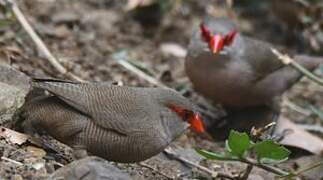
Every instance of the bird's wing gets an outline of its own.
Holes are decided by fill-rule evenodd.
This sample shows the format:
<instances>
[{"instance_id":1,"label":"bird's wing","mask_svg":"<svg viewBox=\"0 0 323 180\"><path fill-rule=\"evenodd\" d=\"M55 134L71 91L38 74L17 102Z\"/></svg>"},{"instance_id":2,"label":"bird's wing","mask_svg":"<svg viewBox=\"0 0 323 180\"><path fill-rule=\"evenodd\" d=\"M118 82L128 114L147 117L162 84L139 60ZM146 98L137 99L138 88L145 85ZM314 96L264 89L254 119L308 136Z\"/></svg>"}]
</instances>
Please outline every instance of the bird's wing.
<instances>
[{"instance_id":1,"label":"bird's wing","mask_svg":"<svg viewBox=\"0 0 323 180\"><path fill-rule=\"evenodd\" d=\"M268 43L254 39L246 37L243 37L245 47L244 54L244 59L249 62L249 63L255 71L255 75L260 77L257 79L261 79L266 76L278 70L284 66L274 53L271 50L272 45Z\"/></svg>"},{"instance_id":2,"label":"bird's wing","mask_svg":"<svg viewBox=\"0 0 323 180\"><path fill-rule=\"evenodd\" d=\"M46 90L57 96L65 102L82 113L92 118L95 124L107 129L113 130L119 133L126 135L130 133L141 132L143 127L148 128L153 128L151 117L150 117L152 113L147 113L153 107L144 107L147 101L149 94L141 93L135 88L115 86L105 83L85 83L69 82L60 80L40 79L34 79L33 84L34 87Z\"/></svg>"}]
</instances>

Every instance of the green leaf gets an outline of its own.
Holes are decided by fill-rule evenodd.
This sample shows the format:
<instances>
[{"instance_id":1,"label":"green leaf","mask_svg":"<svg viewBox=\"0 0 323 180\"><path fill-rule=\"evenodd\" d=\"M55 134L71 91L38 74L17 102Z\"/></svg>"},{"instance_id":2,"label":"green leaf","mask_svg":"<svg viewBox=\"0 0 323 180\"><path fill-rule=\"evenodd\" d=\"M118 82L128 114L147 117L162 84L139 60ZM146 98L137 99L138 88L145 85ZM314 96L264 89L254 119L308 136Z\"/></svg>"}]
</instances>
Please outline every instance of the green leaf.
<instances>
[{"instance_id":1,"label":"green leaf","mask_svg":"<svg viewBox=\"0 0 323 180\"><path fill-rule=\"evenodd\" d=\"M223 161L230 160L236 160L236 158L226 154L223 154L211 152L204 150L199 149L195 149L197 153L203 156L204 158L214 160L225 160Z\"/></svg>"},{"instance_id":2,"label":"green leaf","mask_svg":"<svg viewBox=\"0 0 323 180\"><path fill-rule=\"evenodd\" d=\"M261 163L271 163L269 164L279 163L284 161L287 160L290 153L290 151L284 147L280 145L272 140L264 140L266 141L259 142L254 145L254 148L257 155L258 159Z\"/></svg>"},{"instance_id":3,"label":"green leaf","mask_svg":"<svg viewBox=\"0 0 323 180\"><path fill-rule=\"evenodd\" d=\"M242 133L232 130L231 131L228 139L226 142L226 148L231 154L239 157L243 157L245 153L251 146L251 141L249 137L246 133Z\"/></svg>"}]
</instances>

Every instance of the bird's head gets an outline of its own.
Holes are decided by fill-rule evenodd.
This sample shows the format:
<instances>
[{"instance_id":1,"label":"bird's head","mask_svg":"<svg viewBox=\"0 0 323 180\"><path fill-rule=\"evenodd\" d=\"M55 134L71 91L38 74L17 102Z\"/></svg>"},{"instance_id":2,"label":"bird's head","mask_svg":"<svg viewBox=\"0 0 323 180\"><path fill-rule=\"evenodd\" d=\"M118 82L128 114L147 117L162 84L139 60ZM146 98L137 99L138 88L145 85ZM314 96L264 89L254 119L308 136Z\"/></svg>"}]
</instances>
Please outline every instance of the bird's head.
<instances>
[{"instance_id":1,"label":"bird's head","mask_svg":"<svg viewBox=\"0 0 323 180\"><path fill-rule=\"evenodd\" d=\"M158 95L157 94L160 103L161 102L166 108L169 113L170 111L170 116L178 116L174 119L179 119L189 124L190 129L198 133L202 133L204 132L204 128L202 119L197 110L196 106L191 102L187 99L177 92L171 89L161 89L163 90L159 90Z\"/></svg>"},{"instance_id":2,"label":"bird's head","mask_svg":"<svg viewBox=\"0 0 323 180\"><path fill-rule=\"evenodd\" d=\"M167 107L174 112L184 121L190 124L190 129L198 133L204 133L205 130L204 127L202 119L198 112L194 112L193 110L187 109L184 107L178 106L174 104L167 104Z\"/></svg>"},{"instance_id":3,"label":"bird's head","mask_svg":"<svg viewBox=\"0 0 323 180\"><path fill-rule=\"evenodd\" d=\"M202 22L200 25L200 30L201 38L204 42L208 44L208 47L210 51L214 54L216 54L223 50L224 47L226 46L230 46L233 42L237 33L237 31L236 30L232 30L228 32L228 33L224 35L218 34L212 34L208 27Z\"/></svg>"}]
</instances>

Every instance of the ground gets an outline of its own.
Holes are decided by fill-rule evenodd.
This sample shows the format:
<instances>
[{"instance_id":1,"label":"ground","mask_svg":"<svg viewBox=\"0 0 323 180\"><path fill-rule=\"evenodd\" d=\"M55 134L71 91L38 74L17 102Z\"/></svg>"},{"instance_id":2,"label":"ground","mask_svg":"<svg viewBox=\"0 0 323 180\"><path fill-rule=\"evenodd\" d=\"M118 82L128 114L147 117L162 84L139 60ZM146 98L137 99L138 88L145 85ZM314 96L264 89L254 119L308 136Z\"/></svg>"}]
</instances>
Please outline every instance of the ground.
<instances>
[{"instance_id":1,"label":"ground","mask_svg":"<svg viewBox=\"0 0 323 180\"><path fill-rule=\"evenodd\" d=\"M121 82L126 85L135 86L154 86L119 64L115 57L125 52L124 57L153 77L166 85L181 91L189 98L198 103L201 98L192 89L183 69L184 55L193 29L206 14L225 15L228 11L225 7L225 3L211 0L194 1L190 0L179 3L172 11L168 11L164 16L159 25L155 24L144 26L134 19L134 13L125 11L125 1L99 0L60 1L50 0L46 1L31 0L27 1L19 1L19 6L31 24L44 41L50 50L69 71L81 78L88 81L100 81ZM0 179L44 179L58 168L71 161L71 149L44 135L49 145L53 146L56 151L53 152L27 143L23 145L8 144L5 139L0 139L0 154L23 164L22 165L0 160ZM62 74L57 72L37 49L33 42L10 13L3 10L2 18L11 17L9 25L0 27L1 55L13 66L33 77L44 77L67 78ZM323 53L303 44L296 39L290 46L290 40L285 36L287 31L280 22L273 17L268 4L255 6L247 3L235 6L234 12L243 32L251 36L271 42L277 47L291 53L309 53L313 55L318 55ZM283 114L298 123L321 124L320 119L314 115L308 116L309 110L304 111L307 102L319 109L323 107L323 92L321 87L308 80L302 80L285 95L285 102ZM164 176L157 172L172 173L162 169L152 170L139 164L117 164L121 169L129 173L134 179L168 179ZM177 145L187 148L197 147L217 151L223 151L222 144L208 141L192 132L178 140ZM241 165L231 164L222 165L220 162L221 171L226 172L240 172ZM219 170L212 161L202 162L207 168ZM188 178L208 177L200 171L196 171ZM290 109L296 104L304 108L300 110ZM176 47L164 48L170 43ZM292 165L286 168L293 169ZM262 176L264 180L266 176Z\"/></svg>"}]
</instances>

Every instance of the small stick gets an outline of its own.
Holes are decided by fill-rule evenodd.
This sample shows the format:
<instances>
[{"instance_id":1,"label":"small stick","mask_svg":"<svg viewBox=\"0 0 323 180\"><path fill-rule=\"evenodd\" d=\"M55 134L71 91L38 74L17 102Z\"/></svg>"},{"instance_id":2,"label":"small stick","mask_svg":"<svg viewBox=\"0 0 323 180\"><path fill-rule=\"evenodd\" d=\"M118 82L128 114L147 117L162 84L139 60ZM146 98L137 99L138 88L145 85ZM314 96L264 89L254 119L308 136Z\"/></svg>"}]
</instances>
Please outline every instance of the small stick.
<instances>
[{"instance_id":1,"label":"small stick","mask_svg":"<svg viewBox=\"0 0 323 180\"><path fill-rule=\"evenodd\" d=\"M74 80L82 82L84 82L84 80L77 76L67 71L66 68L62 66L54 56L53 56L44 43L41 39L36 33L32 27L28 22L22 12L19 8L15 0L5 0L5 1L9 6L19 22L23 28L28 34L34 42L39 50L44 54L47 59L56 70L60 73L64 75L66 75Z\"/></svg>"},{"instance_id":2,"label":"small stick","mask_svg":"<svg viewBox=\"0 0 323 180\"><path fill-rule=\"evenodd\" d=\"M62 167L64 166L64 165L58 162L55 161L51 162L55 165Z\"/></svg>"},{"instance_id":3,"label":"small stick","mask_svg":"<svg viewBox=\"0 0 323 180\"><path fill-rule=\"evenodd\" d=\"M245 171L239 179L242 180L247 180L253 168L253 165L249 164L248 163L246 170Z\"/></svg>"},{"instance_id":4,"label":"small stick","mask_svg":"<svg viewBox=\"0 0 323 180\"><path fill-rule=\"evenodd\" d=\"M320 85L323 86L323 79L318 77L309 71L301 65L287 55L285 53L285 55L279 52L277 49L271 48L272 52L281 60L283 64L291 66L299 71L307 77L314 82L315 82Z\"/></svg>"},{"instance_id":5,"label":"small stick","mask_svg":"<svg viewBox=\"0 0 323 180\"><path fill-rule=\"evenodd\" d=\"M167 178L168 179L172 179L173 180L177 178L173 177L172 177L160 171L146 163L142 162L141 162L137 164L141 165L140 166L150 169L155 172Z\"/></svg>"},{"instance_id":6,"label":"small stick","mask_svg":"<svg viewBox=\"0 0 323 180\"><path fill-rule=\"evenodd\" d=\"M323 166L323 162L319 162L317 163L312 165L306 168L302 169L295 173L295 176L298 176L302 174L303 173L316 168L322 166Z\"/></svg>"},{"instance_id":7,"label":"small stick","mask_svg":"<svg viewBox=\"0 0 323 180\"><path fill-rule=\"evenodd\" d=\"M165 88L169 89L169 87L160 82L156 79L153 77L148 75L144 72L130 63L128 61L125 57L126 56L123 52L119 52L115 54L114 53L113 57L117 62L119 64L128 70L135 74L141 78L154 85L158 87ZM215 114L210 111L207 111L203 109L198 107L198 111L199 111L213 118L217 117Z\"/></svg>"},{"instance_id":8,"label":"small stick","mask_svg":"<svg viewBox=\"0 0 323 180\"><path fill-rule=\"evenodd\" d=\"M219 177L228 179L233 180L236 178L231 176L230 175L219 172L216 172L209 169L196 163L179 156L171 150L168 148L167 148L163 151L175 158L191 166L195 167L200 170L204 172L205 172L213 177Z\"/></svg>"},{"instance_id":9,"label":"small stick","mask_svg":"<svg viewBox=\"0 0 323 180\"><path fill-rule=\"evenodd\" d=\"M313 164L308 167L305 168L293 173L291 173L285 176L278 177L278 179L295 179L292 177L296 177L299 176L304 173L316 168L323 165L323 162L319 162L314 164Z\"/></svg>"},{"instance_id":10,"label":"small stick","mask_svg":"<svg viewBox=\"0 0 323 180\"><path fill-rule=\"evenodd\" d=\"M168 88L167 86L158 81L154 78L148 75L142 71L138 68L129 63L127 60L122 59L118 59L117 62L125 68L137 75L141 78L156 86L164 88Z\"/></svg>"},{"instance_id":11,"label":"small stick","mask_svg":"<svg viewBox=\"0 0 323 180\"><path fill-rule=\"evenodd\" d=\"M280 176L284 176L289 174L289 172L287 172L273 166L269 166L264 164L262 164L250 159L241 159L241 160L239 159L238 161L245 163L249 165L252 165L267 171L275 174Z\"/></svg>"},{"instance_id":12,"label":"small stick","mask_svg":"<svg viewBox=\"0 0 323 180\"><path fill-rule=\"evenodd\" d=\"M314 114L309 110L305 109L297 105L292 102L286 97L284 97L283 100L283 104L284 104L289 108L292 110L293 110L305 116L311 116L309 115Z\"/></svg>"},{"instance_id":13,"label":"small stick","mask_svg":"<svg viewBox=\"0 0 323 180\"><path fill-rule=\"evenodd\" d=\"M2 160L10 162L17 165L21 166L24 164L22 163L9 158L2 156L1 159Z\"/></svg>"},{"instance_id":14,"label":"small stick","mask_svg":"<svg viewBox=\"0 0 323 180\"><path fill-rule=\"evenodd\" d=\"M297 124L297 126L305 130L310 131L317 132L323 134L323 127L322 127L319 125L315 125L301 124Z\"/></svg>"}]
</instances>

